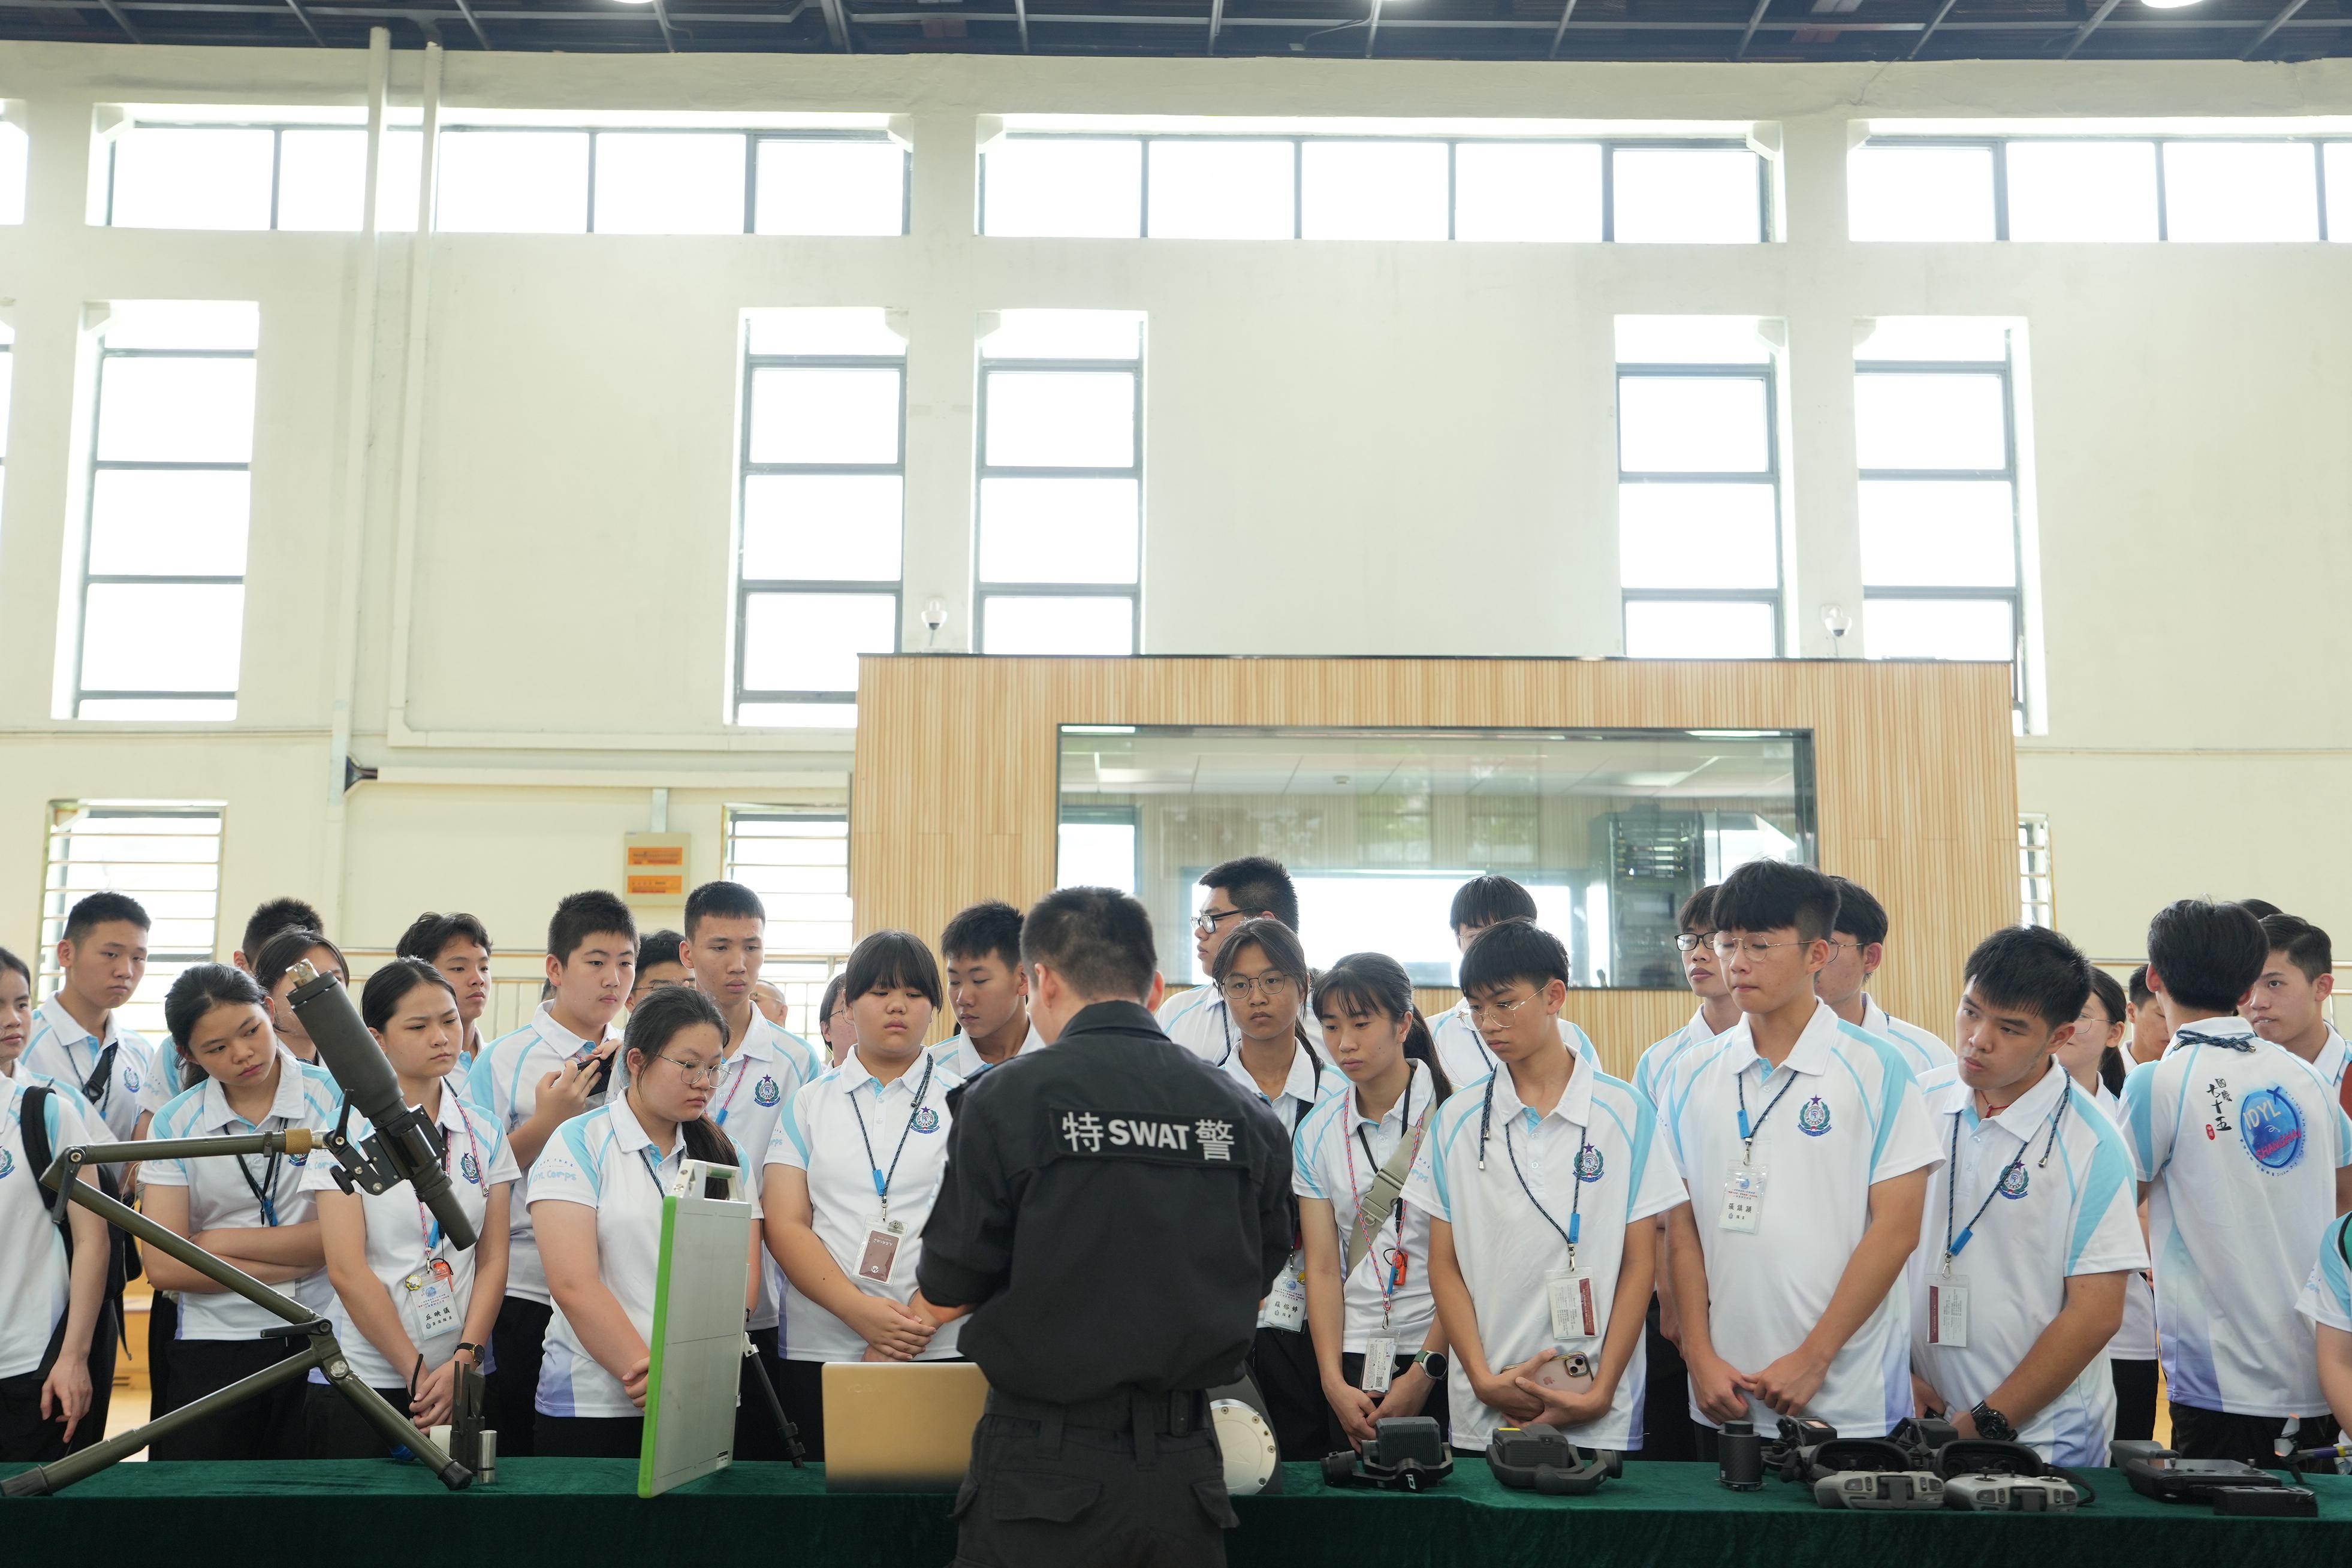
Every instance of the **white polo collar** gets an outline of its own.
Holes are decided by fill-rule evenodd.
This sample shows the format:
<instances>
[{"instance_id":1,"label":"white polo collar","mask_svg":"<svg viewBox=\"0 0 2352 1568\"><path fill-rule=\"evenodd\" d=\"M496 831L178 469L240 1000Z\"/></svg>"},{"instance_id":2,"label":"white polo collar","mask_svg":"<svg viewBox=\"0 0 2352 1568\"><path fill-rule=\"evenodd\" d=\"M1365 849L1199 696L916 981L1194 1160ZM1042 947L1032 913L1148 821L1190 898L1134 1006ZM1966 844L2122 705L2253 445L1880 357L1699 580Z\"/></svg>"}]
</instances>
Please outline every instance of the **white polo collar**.
<instances>
[{"instance_id":1,"label":"white polo collar","mask_svg":"<svg viewBox=\"0 0 2352 1568\"><path fill-rule=\"evenodd\" d=\"M302 1064L281 1044L275 1047L279 1077L265 1121L276 1117L290 1123L303 1121L308 1107ZM220 1081L205 1074L202 1093L203 1130L215 1132L244 1123L243 1119L230 1107Z\"/></svg>"},{"instance_id":2,"label":"white polo collar","mask_svg":"<svg viewBox=\"0 0 2352 1568\"><path fill-rule=\"evenodd\" d=\"M910 1099L928 1075L936 1086L941 1079L954 1077L950 1071L923 1053L919 1053L895 1080L886 1084L874 1073L854 1047L838 1069L844 1094L851 1096L871 1085L877 1103L896 1092Z\"/></svg>"},{"instance_id":3,"label":"white polo collar","mask_svg":"<svg viewBox=\"0 0 2352 1568\"><path fill-rule=\"evenodd\" d=\"M39 1018L53 1029L61 1042L77 1045L96 1039L100 1047L118 1042L121 1037L118 1016L110 1012L107 1015L104 1036L95 1036L82 1026L63 1005L60 994L54 994L38 1008Z\"/></svg>"},{"instance_id":4,"label":"white polo collar","mask_svg":"<svg viewBox=\"0 0 2352 1568\"><path fill-rule=\"evenodd\" d=\"M1403 1092L1383 1115L1376 1119L1365 1114L1360 1108L1360 1092L1351 1082L1347 1094L1347 1110L1351 1126L1381 1131L1393 1124L1402 1131L1406 1125L1404 1119L1406 1105L1414 1106L1416 1117L1433 1105L1435 1097L1425 1065L1416 1059L1409 1059L1409 1081Z\"/></svg>"},{"instance_id":5,"label":"white polo collar","mask_svg":"<svg viewBox=\"0 0 2352 1568\"><path fill-rule=\"evenodd\" d=\"M1815 1077L1826 1073L1842 1021L1828 1005L1816 999L1812 1013L1780 1068L1770 1068L1755 1050L1752 1022L1746 1017L1725 1035L1726 1049L1737 1062L1737 1070L1743 1073L1750 1064L1766 1065L1769 1074L1786 1069Z\"/></svg>"},{"instance_id":6,"label":"white polo collar","mask_svg":"<svg viewBox=\"0 0 2352 1568\"><path fill-rule=\"evenodd\" d=\"M643 1160L643 1151L655 1148L651 1138L635 1114L625 1092L614 1094L607 1102L606 1109L611 1116L616 1147ZM667 1158L655 1149L656 1156L666 1162ZM677 1145L683 1147L682 1134Z\"/></svg>"},{"instance_id":7,"label":"white polo collar","mask_svg":"<svg viewBox=\"0 0 2352 1568\"><path fill-rule=\"evenodd\" d=\"M1685 1026L1685 1037L1695 1043L1705 1043L1717 1037L1717 1032L1706 1022L1704 1004L1695 1010L1690 1021Z\"/></svg>"},{"instance_id":8,"label":"white polo collar","mask_svg":"<svg viewBox=\"0 0 2352 1568\"><path fill-rule=\"evenodd\" d=\"M534 1016L532 1026L543 1041L562 1050L567 1054L574 1053L590 1043L585 1037L573 1034L553 1018L551 1002L542 1002ZM595 1042L599 1046L614 1037L608 1024L606 1036Z\"/></svg>"},{"instance_id":9,"label":"white polo collar","mask_svg":"<svg viewBox=\"0 0 2352 1568\"><path fill-rule=\"evenodd\" d=\"M1867 991L1863 994L1864 1017L1859 1026L1868 1032L1891 1039L1890 1016Z\"/></svg>"},{"instance_id":10,"label":"white polo collar","mask_svg":"<svg viewBox=\"0 0 2352 1568\"><path fill-rule=\"evenodd\" d=\"M1990 1121L2021 1143L2029 1142L2048 1121L2057 1103L2073 1081L2053 1057L2041 1079ZM1976 1092L1955 1071L1950 1080L1933 1092L1929 1104L1932 1116L1956 1115L1961 1117L1967 1130L1973 1131L1981 1124L1974 1105Z\"/></svg>"},{"instance_id":11,"label":"white polo collar","mask_svg":"<svg viewBox=\"0 0 2352 1568\"><path fill-rule=\"evenodd\" d=\"M1572 1051L1563 1045L1572 1061L1570 1078L1550 1114L1578 1127L1589 1127L1595 1068L1589 1054ZM1492 1079L1496 1115L1528 1114L1531 1126L1540 1121L1519 1098L1507 1063L1499 1061Z\"/></svg>"},{"instance_id":12,"label":"white polo collar","mask_svg":"<svg viewBox=\"0 0 2352 1568\"><path fill-rule=\"evenodd\" d=\"M1311 1107L1317 1100L1319 1077L1307 1047L1302 1044L1297 1044L1280 1098L1295 1099ZM1264 1093L1242 1058L1243 1045L1237 1037L1224 1069L1253 1094L1264 1100Z\"/></svg>"}]
</instances>

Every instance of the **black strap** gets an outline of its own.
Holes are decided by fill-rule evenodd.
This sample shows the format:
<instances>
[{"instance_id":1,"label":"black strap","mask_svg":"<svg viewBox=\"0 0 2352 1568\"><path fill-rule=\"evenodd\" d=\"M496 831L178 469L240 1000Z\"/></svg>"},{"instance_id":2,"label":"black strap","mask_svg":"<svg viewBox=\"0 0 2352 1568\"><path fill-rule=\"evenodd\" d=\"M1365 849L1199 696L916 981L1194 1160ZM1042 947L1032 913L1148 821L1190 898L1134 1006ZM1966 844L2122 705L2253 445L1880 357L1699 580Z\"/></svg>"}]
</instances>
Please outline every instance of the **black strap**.
<instances>
[{"instance_id":1,"label":"black strap","mask_svg":"<svg viewBox=\"0 0 2352 1568\"><path fill-rule=\"evenodd\" d=\"M126 1234L110 1225L106 1227L109 1239L109 1266L99 1325L113 1324L117 1336L127 1348L127 1326L121 1303L129 1280L139 1277L136 1255ZM37 1184L57 1157L47 1127L48 1099L53 1091L45 1084L26 1089L20 1102L20 1132L31 1169L28 1173ZM43 1200L58 1230L70 1271L76 1243L68 1216L71 1203L65 1188ZM46 1374L60 1350L65 1319L61 1317L54 1331L40 1370ZM121 1195L110 1171L96 1166L99 1185L106 1195L119 1199Z\"/></svg>"},{"instance_id":2,"label":"black strap","mask_svg":"<svg viewBox=\"0 0 2352 1568\"><path fill-rule=\"evenodd\" d=\"M109 1098L112 1070L120 1047L119 1040L106 1042L99 1052L90 1075L79 1086L85 1100L93 1105L99 1105Z\"/></svg>"}]
</instances>

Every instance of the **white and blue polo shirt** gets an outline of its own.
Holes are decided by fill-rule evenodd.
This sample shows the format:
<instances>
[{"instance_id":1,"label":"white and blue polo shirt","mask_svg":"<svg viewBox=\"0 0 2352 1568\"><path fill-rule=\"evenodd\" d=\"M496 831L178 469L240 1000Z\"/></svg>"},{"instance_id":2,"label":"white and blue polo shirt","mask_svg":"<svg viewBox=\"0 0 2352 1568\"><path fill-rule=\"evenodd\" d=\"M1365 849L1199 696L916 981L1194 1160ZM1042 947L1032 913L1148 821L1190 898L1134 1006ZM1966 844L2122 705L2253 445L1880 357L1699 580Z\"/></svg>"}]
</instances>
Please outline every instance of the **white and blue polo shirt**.
<instances>
[{"instance_id":1,"label":"white and blue polo shirt","mask_svg":"<svg viewBox=\"0 0 2352 1568\"><path fill-rule=\"evenodd\" d=\"M1953 1410L1964 1410L1987 1398L2018 1368L2064 1305L2069 1278L2142 1270L2148 1260L2137 1220L2136 1183L2123 1138L2106 1114L2053 1060L2038 1081L1993 1119L1979 1118L1975 1095L1953 1066L1922 1081L1932 1129L1948 1159L1930 1175L1919 1244L1907 1267L1913 1366ZM2117 1410L2108 1359L2103 1352L2051 1404L2019 1424L2019 1438L2057 1465L2105 1466ZM1964 1234L1951 1273L1968 1289L1969 1322L1965 1347L1937 1342L1928 1291L1942 1280L1948 1226L1954 1241Z\"/></svg>"},{"instance_id":2,"label":"white and blue polo shirt","mask_svg":"<svg viewBox=\"0 0 2352 1568\"><path fill-rule=\"evenodd\" d=\"M20 1064L62 1082L69 1082L83 1100L83 1119L117 1142L133 1139L141 1114L159 1109L161 1086L155 1081L154 1051L143 1037L121 1026L118 1016L110 1014L103 1040L82 1026L54 995L37 1009ZM105 1085L93 1100L82 1093L108 1047L114 1047L115 1057Z\"/></svg>"},{"instance_id":3,"label":"white and blue polo shirt","mask_svg":"<svg viewBox=\"0 0 2352 1568\"><path fill-rule=\"evenodd\" d=\"M1915 1075L1921 1077L1938 1068L1957 1066L1957 1055L1944 1040L1929 1031L1889 1015L1866 991L1863 996L1864 1015L1860 1026L1865 1032L1882 1037L1903 1049Z\"/></svg>"},{"instance_id":4,"label":"white and blue polo shirt","mask_svg":"<svg viewBox=\"0 0 2352 1568\"><path fill-rule=\"evenodd\" d=\"M1404 1196L1450 1226L1454 1257L1476 1313L1480 1349L1490 1371L1516 1364L1549 1348L1586 1353L1599 1363L1616 1296L1626 1231L1688 1200L1654 1108L1629 1085L1601 1072L1590 1047L1577 1052L1568 1082L1552 1111L1540 1115L1523 1104L1507 1070L1458 1089L1439 1110L1426 1177L1418 1165ZM1623 1450L1638 1447L1646 1361L1637 1346L1619 1381L1608 1415L1566 1433L1578 1445ZM1564 1345L1553 1338L1547 1274L1570 1261L1564 1233L1574 1237L1574 1267L1589 1274L1597 1316L1591 1333ZM1448 1379L1453 1444L1483 1452L1503 1417L1478 1400L1465 1377Z\"/></svg>"},{"instance_id":5,"label":"white and blue polo shirt","mask_svg":"<svg viewBox=\"0 0 2352 1568\"><path fill-rule=\"evenodd\" d=\"M929 1048L926 1054L942 1067L951 1069L961 1079L967 1082L993 1065L983 1058L967 1037L961 1031ZM1016 1057L1044 1048L1045 1045L1033 1020L1029 1024L1026 1037L1014 1053Z\"/></svg>"},{"instance_id":6,"label":"white and blue polo shirt","mask_svg":"<svg viewBox=\"0 0 2352 1568\"><path fill-rule=\"evenodd\" d=\"M2330 1222L2322 1233L2315 1260L2296 1303L2297 1312L2313 1323L2352 1334L2352 1266L2347 1266L2346 1247L2352 1245L2347 1227L2352 1227L2352 1215Z\"/></svg>"},{"instance_id":7,"label":"white and blue polo shirt","mask_svg":"<svg viewBox=\"0 0 2352 1568\"><path fill-rule=\"evenodd\" d=\"M1362 1198L1412 1127L1427 1118L1429 1125L1408 1174L1408 1188L1417 1180L1426 1186L1434 1149L1435 1086L1425 1066L1413 1060L1405 1091L1378 1120L1363 1114L1354 1086L1327 1095L1299 1120L1293 1141L1293 1184L1295 1195L1329 1203L1342 1269ZM1429 1212L1425 1205L1401 1196L1389 1219L1371 1238L1362 1260L1343 1279L1343 1352L1364 1354L1370 1335L1392 1334L1401 1354L1418 1352L1436 1316L1428 1281ZM1406 1255L1402 1279L1388 1294L1384 1321L1382 1284L1393 1275L1388 1255L1399 1249Z\"/></svg>"},{"instance_id":8,"label":"white and blue polo shirt","mask_svg":"<svg viewBox=\"0 0 2352 1568\"><path fill-rule=\"evenodd\" d=\"M24 1091L36 1086L51 1089L43 1120L52 1152L98 1140L82 1113L83 1102L75 1089L23 1068L20 1060L14 1074L0 1074L0 1380L38 1372L51 1335L69 1306L70 1277L63 1236L47 1206L51 1194L40 1183L25 1142L22 1121Z\"/></svg>"},{"instance_id":9,"label":"white and blue polo shirt","mask_svg":"<svg viewBox=\"0 0 2352 1568\"><path fill-rule=\"evenodd\" d=\"M2125 1310L2122 1326L2107 1346L2109 1361L2154 1361L2158 1359L2153 1289L2146 1265L2126 1278ZM2121 1100L2100 1082L2095 1094L2101 1110L2122 1132L2125 1125ZM2128 1157L2128 1140L2126 1135L2126 1149Z\"/></svg>"},{"instance_id":10,"label":"white and blue polo shirt","mask_svg":"<svg viewBox=\"0 0 2352 1568\"><path fill-rule=\"evenodd\" d=\"M320 1150L309 1156L241 1156L148 1161L142 1165L142 1183L148 1187L177 1186L188 1189L189 1235L213 1229L253 1229L306 1223L315 1217L315 1197L304 1185L305 1167L312 1160L331 1162L332 1156ZM150 1137L156 1141L238 1135L303 1126L321 1134L331 1130L340 1113L343 1093L328 1071L299 1061L281 1045L277 1047L278 1080L270 1109L258 1124L247 1122L231 1109L217 1080L208 1078L168 1102L151 1122ZM195 1340L238 1340L286 1325L277 1315L228 1291L181 1291L177 1338ZM333 1300L332 1288L323 1266L310 1276L275 1287L283 1294L322 1313Z\"/></svg>"},{"instance_id":11,"label":"white and blue polo shirt","mask_svg":"<svg viewBox=\"0 0 2352 1568\"><path fill-rule=\"evenodd\" d=\"M1497 1070L1499 1064L1469 1016L1470 1003L1465 998L1428 1022L1437 1058L1453 1084L1475 1082ZM1591 1047L1580 1026L1562 1016L1558 1021L1559 1035L1570 1050L1580 1054Z\"/></svg>"},{"instance_id":12,"label":"white and blue polo shirt","mask_svg":"<svg viewBox=\"0 0 2352 1568\"><path fill-rule=\"evenodd\" d=\"M1691 1020L1679 1029L1646 1047L1637 1063L1632 1084L1646 1099L1655 1104L1660 1081L1686 1053L1717 1038L1717 1033L1707 1025L1703 1007L1696 1011Z\"/></svg>"},{"instance_id":13,"label":"white and blue polo shirt","mask_svg":"<svg viewBox=\"0 0 2352 1568\"><path fill-rule=\"evenodd\" d=\"M2352 1162L2352 1126L2320 1072L2284 1048L2263 1040L2244 1019L2230 1016L2200 1020L2176 1032L2162 1059L2133 1068L2121 1096L2137 1179L2150 1184L2148 1226L2161 1363L2171 1399L2197 1408L2262 1416L2320 1415L2328 1410L2296 1300L2310 1270L2312 1243L2336 1216L2335 1173Z\"/></svg>"},{"instance_id":14,"label":"white and blue polo shirt","mask_svg":"<svg viewBox=\"0 0 2352 1568\"><path fill-rule=\"evenodd\" d=\"M464 1083L467 1100L489 1111L509 1133L532 1117L541 1079L556 1071L588 1042L554 1022L550 1005L543 1003L530 1022L490 1043L479 1053ZM507 1295L552 1305L526 1209L512 1215ZM615 1049L613 1076L605 1090L587 1101L593 1110L615 1096L624 1081L621 1053ZM614 1038L617 1031L608 1030L606 1039Z\"/></svg>"},{"instance_id":15,"label":"white and blue polo shirt","mask_svg":"<svg viewBox=\"0 0 2352 1568\"><path fill-rule=\"evenodd\" d=\"M1757 1054L1748 1019L1685 1054L1660 1079L1658 1110L1686 1181L1708 1281L1710 1337L1716 1352L1741 1373L1755 1373L1797 1348L1821 1320L1868 1226L1873 1186L1942 1163L1907 1055L1899 1046L1842 1021L1828 1005L1818 1003L1785 1062L1777 1070ZM1847 1436L1881 1436L1911 1413L1909 1298L1898 1283L1837 1354L1809 1411ZM1753 1165L1766 1171L1764 1202L1754 1232L1727 1231L1720 1223L1727 1183L1742 1163L1741 1095L1754 1136ZM1752 1418L1770 1431L1779 1417L1759 1400L1750 1399ZM1692 1419L1712 1426L1692 1401Z\"/></svg>"},{"instance_id":16,"label":"white and blue polo shirt","mask_svg":"<svg viewBox=\"0 0 2352 1568\"><path fill-rule=\"evenodd\" d=\"M765 1155L777 1123L800 1089L824 1071L814 1049L804 1039L777 1026L755 1010L742 1044L729 1057L706 1113L736 1145L746 1188L756 1189L763 1180ZM751 1329L766 1329L779 1324L783 1276L763 1247L761 1255L761 1297L747 1323Z\"/></svg>"},{"instance_id":17,"label":"white and blue polo shirt","mask_svg":"<svg viewBox=\"0 0 2352 1568\"><path fill-rule=\"evenodd\" d=\"M1162 1030L1172 1041L1213 1065L1226 1066L1237 1054L1242 1037L1217 984L1205 981L1188 989L1165 997L1156 1016ZM1301 997L1298 1022L1319 1053L1323 1041L1318 1018L1314 1016L1308 998Z\"/></svg>"}]
</instances>

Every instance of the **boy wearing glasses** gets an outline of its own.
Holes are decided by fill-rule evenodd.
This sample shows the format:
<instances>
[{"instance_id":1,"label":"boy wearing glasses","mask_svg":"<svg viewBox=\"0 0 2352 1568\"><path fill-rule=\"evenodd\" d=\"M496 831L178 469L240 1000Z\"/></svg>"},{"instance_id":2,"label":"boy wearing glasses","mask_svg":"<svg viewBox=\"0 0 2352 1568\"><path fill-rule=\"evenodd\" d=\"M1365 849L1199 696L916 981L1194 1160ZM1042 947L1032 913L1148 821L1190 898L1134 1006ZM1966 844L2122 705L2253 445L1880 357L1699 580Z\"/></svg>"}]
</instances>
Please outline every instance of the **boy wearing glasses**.
<instances>
[{"instance_id":1,"label":"boy wearing glasses","mask_svg":"<svg viewBox=\"0 0 2352 1568\"><path fill-rule=\"evenodd\" d=\"M1900 1048L1842 1020L1815 996L1815 977L1829 960L1839 893L1830 879L1807 867L1759 860L1738 868L1723 883L1713 904L1717 952L1743 1019L1682 1058L1660 1079L1656 1100L1692 1200L1669 1216L1669 1259L1701 1459L1714 1460L1721 1422L1749 1418L1769 1432L1780 1415L1811 1415L1849 1437L1883 1436L1911 1412L1908 1300L1897 1287L1918 1238L1928 1173L1941 1163L1915 1078Z\"/></svg>"},{"instance_id":2,"label":"boy wearing glasses","mask_svg":"<svg viewBox=\"0 0 2352 1568\"><path fill-rule=\"evenodd\" d=\"M1831 876L1840 899L1830 959L1815 980L1816 994L1840 1018L1899 1047L1916 1076L1954 1064L1953 1050L1933 1033L1890 1016L1867 994L1867 982L1883 963L1890 921L1882 904L1868 890L1844 877Z\"/></svg>"},{"instance_id":3,"label":"boy wearing glasses","mask_svg":"<svg viewBox=\"0 0 2352 1568\"><path fill-rule=\"evenodd\" d=\"M1220 953L1241 921L1261 917L1276 919L1296 934L1298 929L1298 902L1291 879L1281 863L1263 857L1244 857L1223 862L1202 874L1198 884L1207 891L1193 923L1197 966L1203 982L1181 992L1171 992L1157 1011L1158 1024L1171 1040L1211 1063L1223 1066L1232 1061L1240 1036L1218 987L1208 981ZM1301 1019L1310 1040L1320 1046L1320 1022L1308 1016Z\"/></svg>"},{"instance_id":4,"label":"boy wearing glasses","mask_svg":"<svg viewBox=\"0 0 2352 1568\"><path fill-rule=\"evenodd\" d=\"M1453 898L1449 919L1460 951L1465 952L1481 932L1507 921L1535 921L1538 907L1526 888L1507 877L1486 874L1462 884ZM1454 1007L1428 1021L1439 1061L1454 1085L1471 1085L1496 1070L1497 1061L1472 1018L1467 994ZM1563 1041L1572 1041L1577 1026L1563 1017L1559 1029Z\"/></svg>"}]
</instances>

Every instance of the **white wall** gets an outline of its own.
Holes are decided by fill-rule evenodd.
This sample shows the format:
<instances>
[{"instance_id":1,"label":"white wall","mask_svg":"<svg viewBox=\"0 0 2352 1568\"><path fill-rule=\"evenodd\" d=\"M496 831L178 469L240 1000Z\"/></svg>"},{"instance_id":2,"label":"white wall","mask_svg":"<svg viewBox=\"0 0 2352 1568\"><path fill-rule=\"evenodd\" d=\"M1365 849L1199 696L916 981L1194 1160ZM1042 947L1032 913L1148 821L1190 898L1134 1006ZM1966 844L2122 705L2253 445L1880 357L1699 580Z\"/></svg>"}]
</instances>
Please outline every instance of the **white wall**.
<instances>
[{"instance_id":1,"label":"white wall","mask_svg":"<svg viewBox=\"0 0 2352 1568\"><path fill-rule=\"evenodd\" d=\"M2021 805L2052 816L2061 922L2103 958L2132 955L2152 907L2180 893L2252 894L2352 926L2352 859L2334 816L2352 781L2352 716L2326 703L2352 664L2335 611L2352 540L2352 247L1858 246L1844 241L1843 158L1855 121L1885 117L2352 115L2352 64L1952 65L1853 68L794 57L449 56L445 97L455 107L892 112L911 117L913 233L900 240L452 236L434 242L413 579L404 626L394 614L410 240L384 239L367 441L352 753L386 774L331 810L340 565L361 241L346 236L117 231L83 225L94 104L193 100L293 105L362 101L364 54L0 45L0 97L25 101L34 150L26 224L0 231L0 296L17 339L0 560L0 885L1 943L31 942L46 801L77 795L226 798L225 932L262 895L313 892L354 944L384 944L419 906L473 907L520 944L559 892L614 880L619 833L646 826L653 786L676 788L671 826L696 833L696 875L716 873L723 803L838 795L847 737L724 727L738 312L752 306L861 303L909 310L908 646L932 594L956 606L941 647L968 646L973 331L980 311L1050 304L1149 311L1145 649L1171 653L1609 654L1618 647L1611 319L1618 313L1753 313L1788 320L1796 627L1821 656L1820 605L1859 605L1851 391L1853 321L1887 314L2021 316L2028 324L2046 632L2047 732L2021 742ZM1725 248L982 240L971 235L978 117L1018 113L1391 114L1760 122L1778 141L1785 242ZM190 296L258 300L262 327L244 687L236 722L181 732L51 719L83 301ZM415 102L420 57L394 57L394 101Z\"/></svg>"}]
</instances>

